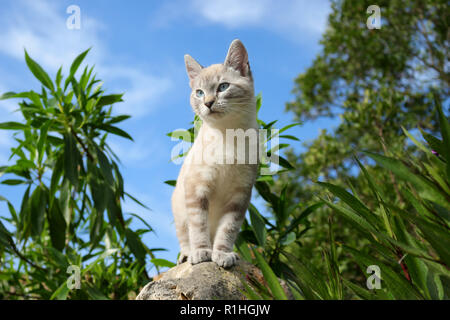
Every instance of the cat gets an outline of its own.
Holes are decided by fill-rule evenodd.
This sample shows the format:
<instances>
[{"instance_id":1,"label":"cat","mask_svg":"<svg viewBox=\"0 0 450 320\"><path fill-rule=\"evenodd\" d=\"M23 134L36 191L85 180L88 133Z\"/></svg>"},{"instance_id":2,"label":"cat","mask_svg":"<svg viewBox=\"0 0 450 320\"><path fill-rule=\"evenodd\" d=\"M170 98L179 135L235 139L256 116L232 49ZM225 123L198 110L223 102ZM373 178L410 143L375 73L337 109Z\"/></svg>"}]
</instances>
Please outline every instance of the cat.
<instances>
[{"instance_id":1,"label":"cat","mask_svg":"<svg viewBox=\"0 0 450 320\"><path fill-rule=\"evenodd\" d=\"M235 161L241 151L231 155L231 164L228 150L237 151L233 138L227 141L230 132L257 132L258 127L256 117L256 102L254 94L254 84L246 49L240 40L236 39L231 43L224 63L203 67L189 55L184 55L185 63L191 89L190 103L196 115L203 121L197 136L182 165L172 197L172 209L174 216L176 231L180 246L180 252L177 264L187 262L194 264L212 260L221 267L228 268L236 264L239 257L233 250L234 243L245 217L258 169L258 160L250 162L249 147L245 149L245 163Z\"/></svg>"}]
</instances>

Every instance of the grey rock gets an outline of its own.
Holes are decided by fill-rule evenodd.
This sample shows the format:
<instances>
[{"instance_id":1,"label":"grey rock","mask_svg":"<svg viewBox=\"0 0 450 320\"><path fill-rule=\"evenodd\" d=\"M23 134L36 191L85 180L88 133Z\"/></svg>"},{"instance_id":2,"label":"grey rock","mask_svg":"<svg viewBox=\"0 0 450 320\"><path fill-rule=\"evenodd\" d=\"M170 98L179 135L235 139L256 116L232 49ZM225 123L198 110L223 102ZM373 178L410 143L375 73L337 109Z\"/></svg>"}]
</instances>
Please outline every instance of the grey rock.
<instances>
[{"instance_id":1,"label":"grey rock","mask_svg":"<svg viewBox=\"0 0 450 320\"><path fill-rule=\"evenodd\" d=\"M245 290L241 280L244 279L248 283L250 277L263 284L265 283L261 271L253 265L240 259L236 265L228 269L221 268L214 262L204 262L199 264L193 265L187 262L174 267L161 275L155 280L149 283L144 287L136 298L138 300L242 300L246 299L244 295L240 290ZM286 288L286 284L282 283L289 297L291 296Z\"/></svg>"}]
</instances>

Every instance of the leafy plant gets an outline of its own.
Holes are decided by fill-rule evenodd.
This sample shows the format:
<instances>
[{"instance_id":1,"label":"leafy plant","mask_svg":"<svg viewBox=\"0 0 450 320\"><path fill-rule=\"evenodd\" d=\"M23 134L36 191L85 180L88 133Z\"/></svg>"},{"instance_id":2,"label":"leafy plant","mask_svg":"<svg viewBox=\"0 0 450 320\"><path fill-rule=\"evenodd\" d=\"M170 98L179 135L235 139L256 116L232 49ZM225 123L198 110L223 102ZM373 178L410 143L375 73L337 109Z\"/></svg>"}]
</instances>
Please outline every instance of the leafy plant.
<instances>
[{"instance_id":1,"label":"leafy plant","mask_svg":"<svg viewBox=\"0 0 450 320\"><path fill-rule=\"evenodd\" d=\"M264 293L253 292L255 297L264 298L272 297L286 299L285 293L280 289L280 285L276 279L280 277L290 280L294 274L285 255L291 250L301 245L301 239L311 227L308 216L325 203L321 202L305 207L300 204L292 204L292 200L286 197L288 185L284 186L281 193L277 194L275 184L277 177L282 173L294 168L283 156L278 154L283 149L289 147L289 143L276 143L274 138L296 141L300 140L294 136L285 134L285 131L301 123L290 124L280 129L275 129L276 120L267 123L260 119L257 119L261 129L268 130L267 139L263 143L267 157L277 153L280 160L274 174L264 175L262 169L272 169L269 163L262 162L259 166L259 172L255 186L257 193L265 202L268 214L262 214L252 202L248 209L249 219L245 219L235 244L236 250L240 253L241 257L249 262L256 264L260 267L267 281L269 289L258 286ZM174 137L189 143L193 142L195 138L195 131L192 127L186 130L179 130L166 134L170 137ZM262 98L259 94L256 98L256 105L258 113L262 104ZM191 124L201 126L201 121L196 117ZM174 186L177 181L168 179L167 184ZM172 160L185 156L187 152L176 156ZM247 294L253 294L250 287Z\"/></svg>"},{"instance_id":2,"label":"leafy plant","mask_svg":"<svg viewBox=\"0 0 450 320\"><path fill-rule=\"evenodd\" d=\"M323 256L328 272L324 273L302 255L302 251L282 252L293 274L285 273L291 291L297 299L344 299L344 289L350 290L357 297L363 299L449 299L450 287L450 231L450 186L449 182L450 154L450 125L442 110L438 96L435 101L441 132L442 140L423 131L422 136L428 143L428 147L417 140L411 133L404 129L405 135L424 153L425 159L419 156L405 154L400 160L367 151L364 153L407 184L401 191L402 198L397 198L395 202L389 201L375 177L370 174L357 158L355 158L373 194L373 206L369 207L361 201L354 189L350 192L340 186L325 182L316 182L339 199L338 204L330 199L322 198L318 205L325 204L354 228L360 239L366 239L369 244L362 250L334 241L333 222L329 221L329 250L323 250ZM359 266L362 274L368 277L367 268L375 266L380 269L381 287L368 289L367 284L357 284L349 280L340 272L337 249L342 249L342 254L350 256L351 261ZM253 287L246 286L247 297L257 299L285 299L272 288L279 280L266 277L270 291L258 284ZM267 273L269 266L258 258L259 253L254 252L259 267Z\"/></svg>"},{"instance_id":3,"label":"leafy plant","mask_svg":"<svg viewBox=\"0 0 450 320\"><path fill-rule=\"evenodd\" d=\"M146 229L131 230L130 225L135 214L125 215L122 208L123 199L127 198L146 208L143 204L125 191L123 178L119 168L119 160L107 143L108 136L112 134L131 140L131 136L116 125L130 117L126 115L114 115L112 105L122 101L123 94L105 94L101 81L93 73L93 67L86 66L80 76L76 77L77 71L90 49L78 55L71 65L69 75L64 79L61 66L53 81L40 65L25 52L25 63L41 85L41 92L27 91L19 93L9 92L3 94L0 99L22 98L18 108L25 122L0 122L0 129L13 130L16 144L11 150L9 159L14 161L12 165L0 167L0 176L5 175L0 184L25 187L20 207L16 207L4 197L0 198L7 203L9 215L0 217L5 223L0 222L0 298L64 299L69 298L114 299L125 298L136 289L136 284L142 284L149 280L145 268L146 257L156 258L153 252L162 249L151 249L141 242L142 235L153 230L146 222ZM81 286L79 290L69 290L67 285L69 265L80 268Z\"/></svg>"},{"instance_id":4,"label":"leafy plant","mask_svg":"<svg viewBox=\"0 0 450 320\"><path fill-rule=\"evenodd\" d=\"M382 289L370 292L347 281L343 282L361 298L414 299L449 299L450 279L450 186L449 182L450 156L449 148L450 138L449 123L442 110L438 96L435 101L441 132L442 140L422 131L424 139L428 142L427 146L415 139L411 133L404 129L405 133L424 154L425 159L405 154L403 158L397 159L366 151L365 154L375 160L377 164L390 171L400 180L406 182L406 187L400 190L402 198L394 202L385 200L386 198L375 178L369 174L362 164L356 159L372 191L375 205L371 209L359 200L357 194L352 194L343 188L329 183L320 182L318 183L341 200L341 204L323 199L326 204L351 224L364 237L370 241L370 250L376 255L343 245L344 252L352 256L364 272L369 265L376 265L380 267L382 282ZM436 147L440 153L435 152Z\"/></svg>"}]
</instances>

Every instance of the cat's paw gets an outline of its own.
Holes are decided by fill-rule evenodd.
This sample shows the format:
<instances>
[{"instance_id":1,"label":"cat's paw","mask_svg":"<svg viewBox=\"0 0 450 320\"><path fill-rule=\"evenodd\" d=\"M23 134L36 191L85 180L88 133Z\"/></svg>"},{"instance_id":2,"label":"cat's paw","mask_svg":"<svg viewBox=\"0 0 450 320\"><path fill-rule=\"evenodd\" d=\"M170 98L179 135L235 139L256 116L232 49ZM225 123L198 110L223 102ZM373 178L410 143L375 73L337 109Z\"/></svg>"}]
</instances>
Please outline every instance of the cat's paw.
<instances>
[{"instance_id":1,"label":"cat's paw","mask_svg":"<svg viewBox=\"0 0 450 320\"><path fill-rule=\"evenodd\" d=\"M187 252L181 251L177 260L177 265L179 265L183 263L188 261L189 253L190 252Z\"/></svg>"},{"instance_id":2,"label":"cat's paw","mask_svg":"<svg viewBox=\"0 0 450 320\"><path fill-rule=\"evenodd\" d=\"M221 267L228 268L234 266L239 258L238 254L234 252L227 252L218 250L214 250L212 254L212 261L216 262L217 265Z\"/></svg>"},{"instance_id":3,"label":"cat's paw","mask_svg":"<svg viewBox=\"0 0 450 320\"><path fill-rule=\"evenodd\" d=\"M191 250L188 260L192 265L207 261L211 261L212 251L211 249L193 249L195 250Z\"/></svg>"}]
</instances>

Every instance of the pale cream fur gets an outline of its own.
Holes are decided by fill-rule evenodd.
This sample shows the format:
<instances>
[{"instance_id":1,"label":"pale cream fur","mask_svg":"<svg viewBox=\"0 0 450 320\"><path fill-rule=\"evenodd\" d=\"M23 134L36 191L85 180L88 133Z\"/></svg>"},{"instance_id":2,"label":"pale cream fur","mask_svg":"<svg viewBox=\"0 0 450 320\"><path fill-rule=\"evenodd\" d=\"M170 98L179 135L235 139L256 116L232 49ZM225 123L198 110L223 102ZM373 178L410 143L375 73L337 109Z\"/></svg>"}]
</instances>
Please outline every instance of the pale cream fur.
<instances>
[{"instance_id":1,"label":"pale cream fur","mask_svg":"<svg viewBox=\"0 0 450 320\"><path fill-rule=\"evenodd\" d=\"M257 173L257 164L226 164L227 148L226 129L257 130L256 111L252 76L248 62L247 51L239 40L234 40L230 46L225 62L204 68L188 55L184 56L192 90L190 101L194 111L203 121L197 137L182 166L172 198L172 206L180 248L179 264L187 260L193 264L211 260L216 262L219 266L228 267L234 265L238 257L233 251L233 246L242 223L251 197L251 192ZM228 88L221 93L218 88L221 83L229 84ZM202 90L203 96L197 96L197 90ZM232 145L230 150L234 150L236 159L236 146ZM210 108L205 104L214 101Z\"/></svg>"}]
</instances>

